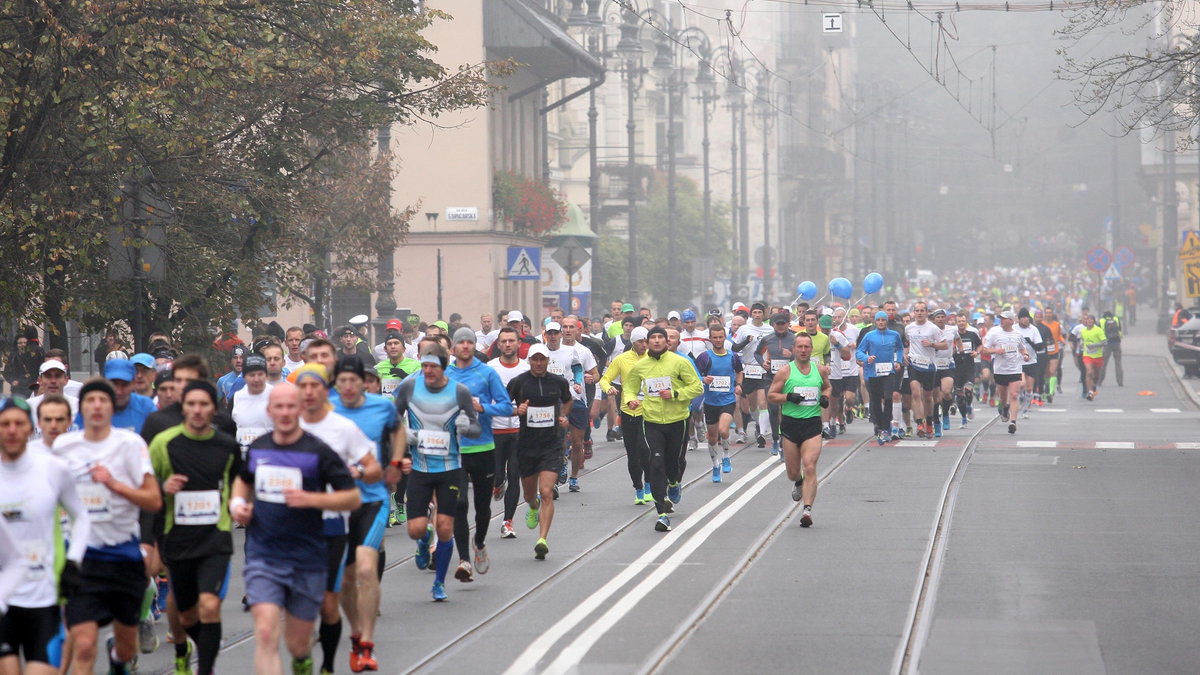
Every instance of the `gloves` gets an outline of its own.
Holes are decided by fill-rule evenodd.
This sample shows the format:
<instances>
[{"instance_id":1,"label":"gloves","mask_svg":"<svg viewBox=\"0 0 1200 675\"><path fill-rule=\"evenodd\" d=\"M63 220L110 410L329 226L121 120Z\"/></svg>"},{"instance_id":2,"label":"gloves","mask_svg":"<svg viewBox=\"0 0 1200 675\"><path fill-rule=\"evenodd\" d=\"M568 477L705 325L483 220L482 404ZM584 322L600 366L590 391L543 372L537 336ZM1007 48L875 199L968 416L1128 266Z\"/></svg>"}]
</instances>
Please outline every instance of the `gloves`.
<instances>
[{"instance_id":1,"label":"gloves","mask_svg":"<svg viewBox=\"0 0 1200 675\"><path fill-rule=\"evenodd\" d=\"M460 438L466 437L470 431L471 421L469 417L461 411L457 416L455 421L457 434Z\"/></svg>"},{"instance_id":2,"label":"gloves","mask_svg":"<svg viewBox=\"0 0 1200 675\"><path fill-rule=\"evenodd\" d=\"M829 399L826 395L821 395L819 399L819 404L821 408L828 408L829 404Z\"/></svg>"},{"instance_id":3,"label":"gloves","mask_svg":"<svg viewBox=\"0 0 1200 675\"><path fill-rule=\"evenodd\" d=\"M786 396L787 402L798 405L803 405L805 400L801 394L795 393L791 393Z\"/></svg>"},{"instance_id":4,"label":"gloves","mask_svg":"<svg viewBox=\"0 0 1200 675\"><path fill-rule=\"evenodd\" d=\"M59 579L59 592L62 597L69 599L75 596L78 592L82 584L82 574L77 562L68 560L65 564L61 572Z\"/></svg>"},{"instance_id":5,"label":"gloves","mask_svg":"<svg viewBox=\"0 0 1200 675\"><path fill-rule=\"evenodd\" d=\"M418 430L409 427L405 429L407 443L410 448L418 446L419 438Z\"/></svg>"}]
</instances>

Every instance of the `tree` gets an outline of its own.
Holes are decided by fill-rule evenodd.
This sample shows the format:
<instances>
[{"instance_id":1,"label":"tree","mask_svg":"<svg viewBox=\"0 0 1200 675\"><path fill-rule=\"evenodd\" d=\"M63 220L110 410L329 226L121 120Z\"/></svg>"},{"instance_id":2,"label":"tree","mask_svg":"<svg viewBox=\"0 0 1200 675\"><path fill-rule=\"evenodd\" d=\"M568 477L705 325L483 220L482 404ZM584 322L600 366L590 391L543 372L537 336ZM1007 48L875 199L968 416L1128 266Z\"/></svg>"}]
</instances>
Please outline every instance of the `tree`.
<instances>
[{"instance_id":1,"label":"tree","mask_svg":"<svg viewBox=\"0 0 1200 675\"><path fill-rule=\"evenodd\" d=\"M664 298L668 284L668 259L673 256L676 261L677 278L674 282L677 296L691 298L697 290L692 283L692 260L704 257L713 258L717 276L730 276L735 260L730 244L733 236L726 203L713 201L712 206L712 248L707 250L704 239L704 220L703 201L695 182L683 176L677 177L676 200L676 237L672 241L668 237L666 176L656 175L651 180L646 201L639 206L637 219L639 252L639 276L643 292L650 295L662 315L671 308L664 308ZM628 243L626 239L605 233L599 240L600 256L604 263L600 274L593 279L597 307L605 305L609 299L624 298L628 268ZM641 299L627 299L636 305ZM711 288L711 278L705 288Z\"/></svg>"},{"instance_id":2,"label":"tree","mask_svg":"<svg viewBox=\"0 0 1200 675\"><path fill-rule=\"evenodd\" d=\"M412 12L410 2L378 0L332 3L316 0L254 0L224 4L195 0L6 0L0 12L0 238L18 245L1 247L0 320L51 320L61 332L65 318L74 317L92 329L130 314L131 287L106 281L109 229L118 224L124 199L119 186L134 176L147 176L158 202L166 203L164 252L170 272L163 281L149 284L144 299L149 318L163 329L185 325L207 338L213 327L244 313L253 314L263 302L262 275L271 271L294 291L301 287L294 247L312 243L321 224L335 226L326 241L348 222L367 217L396 225L368 203L329 199L330 187L363 171L374 131L383 125L435 119L442 112L484 104L495 87L488 80L511 72L511 64L472 64L451 73L431 59L436 48L421 36L422 29L451 17L438 11ZM383 241L369 237L337 239L338 260L366 266ZM390 179L391 168L376 164L377 180Z\"/></svg>"},{"instance_id":3,"label":"tree","mask_svg":"<svg viewBox=\"0 0 1200 675\"><path fill-rule=\"evenodd\" d=\"M1139 42L1136 51L1090 57L1091 48L1076 58L1070 48L1059 50L1065 60L1059 77L1075 82L1075 95L1078 106L1089 117L1105 111L1111 112L1124 133L1145 129L1183 131L1188 138L1194 134L1200 119L1200 35L1196 34L1199 27L1190 4L1177 0L1149 4L1107 0L1069 12L1067 26L1058 32L1076 45L1087 38L1100 39L1096 34L1106 27L1119 26L1126 35L1150 30L1156 39Z\"/></svg>"}]
</instances>

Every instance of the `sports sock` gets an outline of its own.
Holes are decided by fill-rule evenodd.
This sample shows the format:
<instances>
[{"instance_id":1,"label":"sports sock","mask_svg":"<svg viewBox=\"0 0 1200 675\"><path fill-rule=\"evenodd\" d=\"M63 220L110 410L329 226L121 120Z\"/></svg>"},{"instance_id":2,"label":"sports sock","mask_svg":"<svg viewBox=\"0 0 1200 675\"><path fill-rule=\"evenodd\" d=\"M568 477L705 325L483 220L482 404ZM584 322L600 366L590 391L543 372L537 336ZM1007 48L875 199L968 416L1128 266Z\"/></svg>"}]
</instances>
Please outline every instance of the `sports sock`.
<instances>
[{"instance_id":1,"label":"sports sock","mask_svg":"<svg viewBox=\"0 0 1200 675\"><path fill-rule=\"evenodd\" d=\"M152 609L156 599L157 593L157 581L154 579L150 579L144 593L139 616L141 620L146 620L150 618Z\"/></svg>"},{"instance_id":2,"label":"sports sock","mask_svg":"<svg viewBox=\"0 0 1200 675\"><path fill-rule=\"evenodd\" d=\"M191 638L193 642L198 642L199 630L199 623L184 627L187 634L187 636ZM186 640L184 644L186 650Z\"/></svg>"},{"instance_id":3,"label":"sports sock","mask_svg":"<svg viewBox=\"0 0 1200 675\"><path fill-rule=\"evenodd\" d=\"M1053 396L1057 390L1057 386L1058 380L1057 376L1051 376L1048 381L1047 395Z\"/></svg>"},{"instance_id":4,"label":"sports sock","mask_svg":"<svg viewBox=\"0 0 1200 675\"><path fill-rule=\"evenodd\" d=\"M436 567L435 580L440 583L444 583L451 560L451 555L453 551L453 538L447 541L439 541L437 545L435 558L436 562Z\"/></svg>"},{"instance_id":5,"label":"sports sock","mask_svg":"<svg viewBox=\"0 0 1200 675\"><path fill-rule=\"evenodd\" d=\"M221 622L213 623L200 623L198 633L197 644L198 666L197 675L211 675L219 651L222 631Z\"/></svg>"},{"instance_id":6,"label":"sports sock","mask_svg":"<svg viewBox=\"0 0 1200 675\"><path fill-rule=\"evenodd\" d=\"M319 628L318 639L322 649L322 669L332 672L334 668L336 657L337 648L340 641L342 630L342 622L340 618L334 623L326 623L322 621Z\"/></svg>"},{"instance_id":7,"label":"sports sock","mask_svg":"<svg viewBox=\"0 0 1200 675\"><path fill-rule=\"evenodd\" d=\"M758 433L763 434L765 429L769 429L770 425L769 411L767 409L759 410L757 425Z\"/></svg>"}]
</instances>

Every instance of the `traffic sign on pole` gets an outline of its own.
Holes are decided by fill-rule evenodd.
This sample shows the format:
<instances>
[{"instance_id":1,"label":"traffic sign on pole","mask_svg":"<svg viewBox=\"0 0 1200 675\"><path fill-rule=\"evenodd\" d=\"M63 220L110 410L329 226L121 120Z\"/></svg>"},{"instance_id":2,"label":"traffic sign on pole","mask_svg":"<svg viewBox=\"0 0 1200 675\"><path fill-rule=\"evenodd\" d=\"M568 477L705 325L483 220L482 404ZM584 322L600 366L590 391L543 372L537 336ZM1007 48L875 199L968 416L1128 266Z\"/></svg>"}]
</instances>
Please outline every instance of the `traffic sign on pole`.
<instances>
[{"instance_id":1,"label":"traffic sign on pole","mask_svg":"<svg viewBox=\"0 0 1200 675\"><path fill-rule=\"evenodd\" d=\"M1135 260L1135 256L1132 250L1127 246L1120 246L1114 251L1113 258L1113 264L1118 270L1123 272L1126 267L1132 265Z\"/></svg>"},{"instance_id":2,"label":"traffic sign on pole","mask_svg":"<svg viewBox=\"0 0 1200 675\"><path fill-rule=\"evenodd\" d=\"M1112 265L1112 255L1108 250L1102 246L1096 246L1088 251L1086 260L1089 268L1096 273L1103 273Z\"/></svg>"}]
</instances>

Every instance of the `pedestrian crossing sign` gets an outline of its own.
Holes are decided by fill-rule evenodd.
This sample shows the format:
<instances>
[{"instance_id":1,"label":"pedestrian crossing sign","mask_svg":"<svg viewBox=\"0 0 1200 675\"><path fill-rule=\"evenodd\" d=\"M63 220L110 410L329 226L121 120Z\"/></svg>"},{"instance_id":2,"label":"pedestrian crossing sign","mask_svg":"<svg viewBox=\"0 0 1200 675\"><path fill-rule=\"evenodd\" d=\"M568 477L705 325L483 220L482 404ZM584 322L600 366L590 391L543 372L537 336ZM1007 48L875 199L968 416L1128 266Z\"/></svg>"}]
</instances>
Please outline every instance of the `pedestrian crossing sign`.
<instances>
[{"instance_id":1,"label":"pedestrian crossing sign","mask_svg":"<svg viewBox=\"0 0 1200 675\"><path fill-rule=\"evenodd\" d=\"M1180 260L1200 260L1200 231L1194 230L1186 231L1183 242L1180 248L1179 257Z\"/></svg>"},{"instance_id":2,"label":"pedestrian crossing sign","mask_svg":"<svg viewBox=\"0 0 1200 675\"><path fill-rule=\"evenodd\" d=\"M506 279L511 280L541 280L540 264L541 248L512 246L507 248L507 270Z\"/></svg>"}]
</instances>

